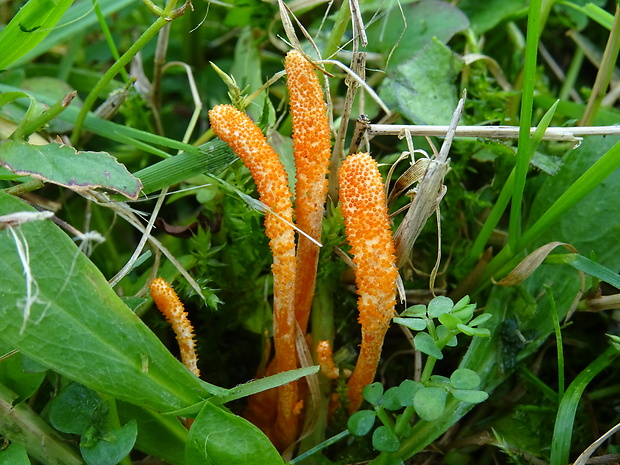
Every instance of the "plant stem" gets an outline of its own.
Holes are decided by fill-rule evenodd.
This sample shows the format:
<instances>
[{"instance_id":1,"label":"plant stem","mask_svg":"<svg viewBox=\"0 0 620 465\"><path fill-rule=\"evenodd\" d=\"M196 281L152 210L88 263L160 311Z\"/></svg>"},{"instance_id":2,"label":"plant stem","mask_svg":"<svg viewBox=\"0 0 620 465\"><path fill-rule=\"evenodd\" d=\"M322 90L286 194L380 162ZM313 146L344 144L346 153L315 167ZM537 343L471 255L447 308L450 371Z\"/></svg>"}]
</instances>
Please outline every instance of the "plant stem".
<instances>
[{"instance_id":1,"label":"plant stem","mask_svg":"<svg viewBox=\"0 0 620 465\"><path fill-rule=\"evenodd\" d=\"M599 109L605 93L611 80L620 49L620 7L617 6L611 31L604 53L600 68L595 81L590 98L586 107L583 117L579 124L584 126L589 125L594 119Z\"/></svg>"},{"instance_id":2,"label":"plant stem","mask_svg":"<svg viewBox=\"0 0 620 465\"><path fill-rule=\"evenodd\" d=\"M538 32L541 4L541 0L532 0L530 4L528 18L523 86L520 117L520 127L518 143L517 159L515 169L515 180L512 198L509 227L509 243L514 245L521 235L521 206L529 162L530 130L532 123L533 96L536 79L536 67L538 43Z\"/></svg>"}]
</instances>

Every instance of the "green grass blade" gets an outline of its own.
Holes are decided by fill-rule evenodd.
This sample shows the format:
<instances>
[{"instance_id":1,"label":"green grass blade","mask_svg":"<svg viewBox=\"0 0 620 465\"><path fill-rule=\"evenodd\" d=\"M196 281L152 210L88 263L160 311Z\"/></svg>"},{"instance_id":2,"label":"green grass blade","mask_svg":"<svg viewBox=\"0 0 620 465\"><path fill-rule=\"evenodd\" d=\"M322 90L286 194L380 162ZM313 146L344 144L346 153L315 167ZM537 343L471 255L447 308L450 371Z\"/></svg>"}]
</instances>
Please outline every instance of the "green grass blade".
<instances>
[{"instance_id":1,"label":"green grass blade","mask_svg":"<svg viewBox=\"0 0 620 465\"><path fill-rule=\"evenodd\" d=\"M18 12L0 34L0 69L6 69L32 49L46 37L72 3L72 0L29 0Z\"/></svg>"},{"instance_id":2,"label":"green grass blade","mask_svg":"<svg viewBox=\"0 0 620 465\"><path fill-rule=\"evenodd\" d=\"M147 195L163 188L176 184L196 175L206 173L217 174L238 158L222 140L217 139L198 147L200 152L196 154L184 152L176 156L160 161L133 174L143 182L142 192Z\"/></svg>"},{"instance_id":3,"label":"green grass blade","mask_svg":"<svg viewBox=\"0 0 620 465\"><path fill-rule=\"evenodd\" d=\"M550 465L564 465L568 464L569 454L575 416L578 405L584 391L587 386L594 377L611 364L618 354L617 350L614 346L610 347L576 377L574 381L570 384L565 393L560 404L556 418L552 442Z\"/></svg>"},{"instance_id":4,"label":"green grass blade","mask_svg":"<svg viewBox=\"0 0 620 465\"><path fill-rule=\"evenodd\" d=\"M14 63L13 66L19 66L31 62L36 58L58 45L67 43L72 38L80 34L91 30L98 22L98 20L91 1L81 1L76 3L67 10L57 26L44 40ZM98 0L98 3L104 17L109 17L120 10L127 11L133 5L141 5L140 0Z\"/></svg>"},{"instance_id":5,"label":"green grass blade","mask_svg":"<svg viewBox=\"0 0 620 465\"><path fill-rule=\"evenodd\" d=\"M530 145L530 128L532 124L533 97L536 80L536 68L538 44L538 32L541 9L541 0L534 0L530 2L528 18L523 85L521 104L517 158L515 169L515 180L513 188L509 227L509 242L512 246L519 240L521 233L521 207L529 163Z\"/></svg>"}]
</instances>

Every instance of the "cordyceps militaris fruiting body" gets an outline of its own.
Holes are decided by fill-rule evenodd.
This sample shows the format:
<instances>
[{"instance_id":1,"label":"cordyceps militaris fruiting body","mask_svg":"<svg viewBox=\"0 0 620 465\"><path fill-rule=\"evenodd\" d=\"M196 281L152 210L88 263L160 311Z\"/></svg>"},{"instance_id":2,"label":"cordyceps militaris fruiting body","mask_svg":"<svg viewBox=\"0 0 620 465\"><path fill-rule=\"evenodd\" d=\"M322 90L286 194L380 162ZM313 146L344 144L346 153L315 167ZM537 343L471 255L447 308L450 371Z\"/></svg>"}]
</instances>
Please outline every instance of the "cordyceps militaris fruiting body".
<instances>
[{"instance_id":1,"label":"cordyceps militaris fruiting body","mask_svg":"<svg viewBox=\"0 0 620 465\"><path fill-rule=\"evenodd\" d=\"M354 413L359 407L363 399L362 388L373 381L379 360L384 338L393 316L396 302L396 282L398 274L396 266L395 249L391 231L382 179L377 167L377 163L368 153L359 153L350 156L344 161L339 171L340 198L347 240L351 246L355 268L355 278L358 296L359 321L362 328L362 337L361 348L357 363L348 384L349 413Z\"/></svg>"},{"instance_id":2,"label":"cordyceps militaris fruiting body","mask_svg":"<svg viewBox=\"0 0 620 465\"><path fill-rule=\"evenodd\" d=\"M218 105L209 112L211 126L218 137L228 144L242 160L251 173L256 185L260 199L269 209L265 216L265 227L273 257L274 329L275 362L278 373L288 371L297 368L297 356L295 342L295 317L294 312L296 268L295 245L295 236L292 224L293 218L293 210L286 172L276 153L266 140L260 129L246 115L230 105ZM278 387L278 404L276 421L274 427L274 435L285 448L297 439L299 428L299 404L297 382L292 382Z\"/></svg>"},{"instance_id":3,"label":"cordyceps militaris fruiting body","mask_svg":"<svg viewBox=\"0 0 620 465\"><path fill-rule=\"evenodd\" d=\"M151 282L150 289L151 295L156 306L165 317L170 324L174 332L179 345L182 362L193 374L199 378L200 374L197 364L197 358L195 350L194 330L188 318L188 314L184 311L184 307L173 288L163 279L158 277Z\"/></svg>"},{"instance_id":4,"label":"cordyceps militaris fruiting body","mask_svg":"<svg viewBox=\"0 0 620 465\"><path fill-rule=\"evenodd\" d=\"M293 50L286 55L285 64L293 130L292 135L296 173L295 202L296 224L299 229L317 241L321 239L322 222L327 193L327 176L331 154L331 134L323 92L313 65L299 51ZM306 330L314 293L319 252L319 246L303 235L299 235L297 256L296 297L296 318L303 334Z\"/></svg>"}]
</instances>

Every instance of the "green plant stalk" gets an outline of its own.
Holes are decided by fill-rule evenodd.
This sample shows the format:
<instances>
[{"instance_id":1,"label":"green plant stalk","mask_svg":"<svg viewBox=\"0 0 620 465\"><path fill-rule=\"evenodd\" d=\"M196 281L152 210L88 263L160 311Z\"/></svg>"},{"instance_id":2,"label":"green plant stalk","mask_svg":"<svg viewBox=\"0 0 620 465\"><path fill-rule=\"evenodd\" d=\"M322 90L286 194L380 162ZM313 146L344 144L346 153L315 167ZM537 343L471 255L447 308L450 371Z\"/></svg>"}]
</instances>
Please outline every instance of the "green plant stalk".
<instances>
[{"instance_id":1,"label":"green plant stalk","mask_svg":"<svg viewBox=\"0 0 620 465\"><path fill-rule=\"evenodd\" d=\"M313 448L298 456L289 462L287 462L291 465L296 464L304 460L314 454L333 444L350 435L349 431L346 430L330 438Z\"/></svg>"},{"instance_id":2,"label":"green plant stalk","mask_svg":"<svg viewBox=\"0 0 620 465\"><path fill-rule=\"evenodd\" d=\"M529 163L530 147L530 130L532 122L533 97L536 78L536 69L538 42L538 31L541 8L541 0L532 0L529 7L523 80L517 158L515 169L515 179L513 189L509 226L509 244L514 246L521 236L521 207Z\"/></svg>"},{"instance_id":3,"label":"green plant stalk","mask_svg":"<svg viewBox=\"0 0 620 465\"><path fill-rule=\"evenodd\" d=\"M556 336L557 352L558 376L558 398L560 402L564 394L565 387L564 366L564 358L562 338L562 334L555 301L551 287L545 284L545 291L551 307L551 315L553 320L555 336Z\"/></svg>"},{"instance_id":4,"label":"green plant stalk","mask_svg":"<svg viewBox=\"0 0 620 465\"><path fill-rule=\"evenodd\" d=\"M136 41L107 71L88 95L84 102L81 110L77 117L71 138L73 145L77 147L85 119L89 111L93 106L97 98L103 90L108 84L159 31L162 28L170 21L165 16L159 16L156 20Z\"/></svg>"},{"instance_id":5,"label":"green plant stalk","mask_svg":"<svg viewBox=\"0 0 620 465\"><path fill-rule=\"evenodd\" d=\"M603 56L599 70L583 117L578 125L585 126L591 125L601 105L605 93L611 81L620 50L620 7L616 6L616 10L613 24Z\"/></svg>"},{"instance_id":6,"label":"green plant stalk","mask_svg":"<svg viewBox=\"0 0 620 465\"><path fill-rule=\"evenodd\" d=\"M382 424L388 428L393 431L395 427L394 421L393 421L382 406L380 406L375 410L376 412L377 417L382 423Z\"/></svg>"},{"instance_id":7,"label":"green plant stalk","mask_svg":"<svg viewBox=\"0 0 620 465\"><path fill-rule=\"evenodd\" d=\"M614 346L611 346L579 374L567 389L560 404L556 418L552 442L550 465L566 465L568 462L575 415L579 402L585 389L592 379L611 364L618 355L618 352Z\"/></svg>"},{"instance_id":8,"label":"green plant stalk","mask_svg":"<svg viewBox=\"0 0 620 465\"><path fill-rule=\"evenodd\" d=\"M121 425L118 413L117 403L115 398L105 394L99 394L103 401L108 404L109 412L108 419L107 423L110 430L115 430L120 429L122 425ZM119 461L119 465L133 465L129 456L129 454Z\"/></svg>"},{"instance_id":9,"label":"green plant stalk","mask_svg":"<svg viewBox=\"0 0 620 465\"><path fill-rule=\"evenodd\" d=\"M575 51L558 96L561 101L569 100L568 99L571 89L573 89L582 66L585 55L582 49L578 47Z\"/></svg>"},{"instance_id":10,"label":"green plant stalk","mask_svg":"<svg viewBox=\"0 0 620 465\"><path fill-rule=\"evenodd\" d=\"M551 388L546 384L530 370L524 366L518 366L519 375L527 382L528 382L536 388L553 404L557 404L559 400L558 393Z\"/></svg>"},{"instance_id":11,"label":"green plant stalk","mask_svg":"<svg viewBox=\"0 0 620 465\"><path fill-rule=\"evenodd\" d=\"M349 1L347 0L342 2L340 9L337 16L332 30L324 50L325 57L328 58L332 56L339 49L342 38L347 28L351 15ZM325 69L329 69L334 65L327 65Z\"/></svg>"},{"instance_id":12,"label":"green plant stalk","mask_svg":"<svg viewBox=\"0 0 620 465\"><path fill-rule=\"evenodd\" d=\"M480 280L484 285L488 284L489 279L505 267L513 258L536 240L542 234L613 172L620 166L620 143L617 143L570 186L538 220L526 231L513 249L508 245L502 249L494 259L488 265Z\"/></svg>"},{"instance_id":13,"label":"green plant stalk","mask_svg":"<svg viewBox=\"0 0 620 465\"><path fill-rule=\"evenodd\" d=\"M20 124L10 137L11 140L21 140L27 138L44 126L51 120L57 116L65 110L76 95L76 90L67 95L37 116L33 118L24 118Z\"/></svg>"},{"instance_id":14,"label":"green plant stalk","mask_svg":"<svg viewBox=\"0 0 620 465\"><path fill-rule=\"evenodd\" d=\"M93 7L98 19L100 27L103 33L113 58L117 61L120 59L120 55L112 37L112 35L106 22L100 6L98 1L93 0ZM119 71L125 82L130 82L131 79L128 74L124 67Z\"/></svg>"},{"instance_id":15,"label":"green plant stalk","mask_svg":"<svg viewBox=\"0 0 620 465\"><path fill-rule=\"evenodd\" d=\"M410 425L411 421L415 414L415 408L412 406L406 406L402 414L397 418L394 430L395 434L398 436L402 436Z\"/></svg>"}]
</instances>

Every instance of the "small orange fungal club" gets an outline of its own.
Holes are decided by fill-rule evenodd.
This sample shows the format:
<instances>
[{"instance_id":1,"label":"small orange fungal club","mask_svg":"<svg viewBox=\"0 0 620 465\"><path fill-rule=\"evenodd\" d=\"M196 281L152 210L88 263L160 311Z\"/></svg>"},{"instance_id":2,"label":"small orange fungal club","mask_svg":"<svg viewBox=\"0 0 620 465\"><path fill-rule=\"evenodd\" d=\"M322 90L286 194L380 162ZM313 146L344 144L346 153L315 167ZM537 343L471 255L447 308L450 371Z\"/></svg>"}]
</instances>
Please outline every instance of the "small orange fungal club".
<instances>
[{"instance_id":1,"label":"small orange fungal club","mask_svg":"<svg viewBox=\"0 0 620 465\"><path fill-rule=\"evenodd\" d=\"M357 363L348 384L349 413L354 413L359 407L363 399L361 390L374 379L385 335L392 319L396 302L396 281L398 274L396 266L395 249L391 231L382 179L375 160L368 153L357 153L346 158L339 171L340 198L346 233L353 257L358 298L359 321L362 328L362 337L361 348Z\"/></svg>"},{"instance_id":2,"label":"small orange fungal club","mask_svg":"<svg viewBox=\"0 0 620 465\"><path fill-rule=\"evenodd\" d=\"M188 314L184 311L184 307L173 288L163 279L159 277L152 281L150 288L151 295L157 307L170 324L174 332L179 345L182 362L192 373L198 377L200 376L200 372L197 366L197 356L195 351L194 330L188 318Z\"/></svg>"},{"instance_id":3,"label":"small orange fungal club","mask_svg":"<svg viewBox=\"0 0 620 465\"><path fill-rule=\"evenodd\" d=\"M295 287L296 273L295 236L293 226L293 210L286 172L276 153L266 140L260 129L253 123L249 117L230 105L218 105L209 112L211 126L217 136L229 145L244 163L251 173L258 191L260 200L270 209L265 216L265 227L273 257L272 269L274 281L273 287L274 297L273 309L274 317L274 339L276 372L280 373L298 368L295 341ZM287 447L297 439L299 428L299 398L297 382L293 381L278 388L278 398L277 413L273 433L280 447Z\"/></svg>"},{"instance_id":4,"label":"small orange fungal club","mask_svg":"<svg viewBox=\"0 0 620 465\"><path fill-rule=\"evenodd\" d=\"M331 379L335 379L339 377L340 373L333 360L332 349L329 341L320 341L317 345L316 350L319 366L320 364L321 371L327 378Z\"/></svg>"},{"instance_id":5,"label":"small orange fungal club","mask_svg":"<svg viewBox=\"0 0 620 465\"><path fill-rule=\"evenodd\" d=\"M292 50L286 55L285 66L287 74L287 86L289 91L290 111L292 117L294 154L296 173L295 202L296 224L298 228L320 243L322 222L327 193L327 176L331 154L331 135L327 111L322 88L313 65L298 51ZM315 289L316 275L319 252L319 246L303 235L299 235L297 258L296 297L296 318L301 330L305 334Z\"/></svg>"}]
</instances>

